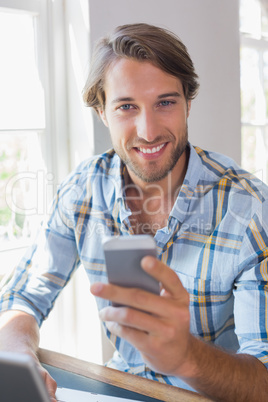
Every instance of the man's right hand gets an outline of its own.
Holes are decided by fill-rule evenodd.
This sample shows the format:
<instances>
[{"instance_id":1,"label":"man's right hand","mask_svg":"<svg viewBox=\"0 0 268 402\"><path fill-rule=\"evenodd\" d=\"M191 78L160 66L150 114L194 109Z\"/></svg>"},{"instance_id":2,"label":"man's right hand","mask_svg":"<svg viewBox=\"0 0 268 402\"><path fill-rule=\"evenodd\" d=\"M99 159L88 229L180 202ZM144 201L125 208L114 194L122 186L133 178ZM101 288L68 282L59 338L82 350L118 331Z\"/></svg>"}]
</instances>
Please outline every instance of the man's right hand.
<instances>
[{"instance_id":1,"label":"man's right hand","mask_svg":"<svg viewBox=\"0 0 268 402\"><path fill-rule=\"evenodd\" d=\"M36 355L39 344L39 327L34 317L24 312L15 310L10 310L0 313L0 350L10 352L24 353L30 355L35 361L48 390L52 402L56 402L55 392L56 394L57 385L55 381L45 369L41 365Z\"/></svg>"},{"instance_id":2,"label":"man's right hand","mask_svg":"<svg viewBox=\"0 0 268 402\"><path fill-rule=\"evenodd\" d=\"M40 371L43 379L45 383L49 393L51 400L51 402L57 402L56 396L55 395L57 388L57 384L56 382L44 368L40 365Z\"/></svg>"}]
</instances>

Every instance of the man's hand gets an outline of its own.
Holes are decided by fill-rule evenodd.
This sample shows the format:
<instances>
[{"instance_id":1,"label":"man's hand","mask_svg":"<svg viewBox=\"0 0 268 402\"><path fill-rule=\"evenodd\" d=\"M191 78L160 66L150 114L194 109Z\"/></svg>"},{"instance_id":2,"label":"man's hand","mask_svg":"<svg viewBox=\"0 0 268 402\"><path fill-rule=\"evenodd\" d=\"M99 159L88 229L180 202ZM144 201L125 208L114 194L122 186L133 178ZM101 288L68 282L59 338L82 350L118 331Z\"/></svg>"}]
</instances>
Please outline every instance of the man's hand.
<instances>
[{"instance_id":1,"label":"man's hand","mask_svg":"<svg viewBox=\"0 0 268 402\"><path fill-rule=\"evenodd\" d=\"M201 393L214 400L227 402L267 401L268 389L268 372L262 363L254 357L246 354L231 354L190 334L189 295L183 287L177 275L169 267L152 257L145 257L142 261L142 266L144 270L162 283L162 290L160 296L149 293L139 289L130 289L108 284L94 283L90 289L94 295L128 307L107 307L100 311L100 318L105 321L108 328L112 333L125 339L140 351L144 360L150 368L160 373L179 377Z\"/></svg>"},{"instance_id":2,"label":"man's hand","mask_svg":"<svg viewBox=\"0 0 268 402\"><path fill-rule=\"evenodd\" d=\"M56 402L55 391L56 393L57 385L55 381L41 365L36 355L38 349L39 339L39 329L36 321L34 317L21 311L11 310L0 313L0 350L11 352L15 352L28 354L34 359L47 387L52 402Z\"/></svg>"},{"instance_id":3,"label":"man's hand","mask_svg":"<svg viewBox=\"0 0 268 402\"><path fill-rule=\"evenodd\" d=\"M100 312L100 318L106 322L107 327L112 333L125 339L138 349L141 353L145 362L154 370L164 374L175 375L179 376L185 368L185 363L188 359L192 337L189 330L190 321L189 306L189 297L187 292L182 285L176 273L164 264L153 257L145 257L142 261L142 268L161 283L162 289L160 296L138 289L130 288L124 288L109 284L105 285L99 283L92 285L91 290L94 295L128 307L107 307Z\"/></svg>"},{"instance_id":4,"label":"man's hand","mask_svg":"<svg viewBox=\"0 0 268 402\"><path fill-rule=\"evenodd\" d=\"M56 382L44 368L40 365L40 371L42 376L45 383L51 399L51 402L56 402L57 400L55 395L57 388L57 384Z\"/></svg>"}]
</instances>

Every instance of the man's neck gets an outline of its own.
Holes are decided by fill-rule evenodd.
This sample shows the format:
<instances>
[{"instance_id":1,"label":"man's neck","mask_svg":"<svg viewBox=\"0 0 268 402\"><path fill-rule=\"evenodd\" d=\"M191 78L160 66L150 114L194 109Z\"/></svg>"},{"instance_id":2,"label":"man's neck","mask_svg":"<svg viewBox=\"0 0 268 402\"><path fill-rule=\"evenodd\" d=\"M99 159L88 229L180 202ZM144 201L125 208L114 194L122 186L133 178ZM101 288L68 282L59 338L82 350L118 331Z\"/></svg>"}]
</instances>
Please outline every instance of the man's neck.
<instances>
[{"instance_id":1,"label":"man's neck","mask_svg":"<svg viewBox=\"0 0 268 402\"><path fill-rule=\"evenodd\" d=\"M183 153L183 154L174 169L161 181L151 183L147 183L139 179L134 178L134 181L128 171L125 178L126 182L125 192L126 196L126 203L132 214L130 218L130 223L135 234L150 234L154 235L156 231L166 226L169 216L179 192L187 170L189 155L189 149Z\"/></svg>"}]
</instances>

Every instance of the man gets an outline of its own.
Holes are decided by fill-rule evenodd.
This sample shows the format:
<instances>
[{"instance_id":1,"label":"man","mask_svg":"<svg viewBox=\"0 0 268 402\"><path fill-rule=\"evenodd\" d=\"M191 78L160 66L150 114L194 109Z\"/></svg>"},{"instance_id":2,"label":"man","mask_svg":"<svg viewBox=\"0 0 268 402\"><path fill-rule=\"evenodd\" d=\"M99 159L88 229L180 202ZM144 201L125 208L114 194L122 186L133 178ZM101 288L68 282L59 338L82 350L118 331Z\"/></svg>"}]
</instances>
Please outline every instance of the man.
<instances>
[{"instance_id":1,"label":"man","mask_svg":"<svg viewBox=\"0 0 268 402\"><path fill-rule=\"evenodd\" d=\"M229 157L195 148L188 142L187 123L192 101L198 90L197 76L186 48L171 32L144 24L119 26L111 36L100 41L96 49L89 77L84 90L84 99L87 105L94 108L110 131L114 149L82 163L59 188L48 222L37 243L27 253L10 284L2 293L2 322L0 337L1 348L22 351L34 356L38 347L38 326L50 311L59 292L68 281L78 263L82 262L88 274L108 336L115 344L117 351L109 365L113 367L187 389L194 389L215 400L228 401L267 401L268 386L267 301L267 285L268 227L264 217L268 216L268 191L265 185L242 170ZM142 268L161 283L162 289L159 296L137 289L127 289L107 284L104 260L101 244L103 237L108 234L126 236L145 233L154 235L158 248L158 259L147 256L142 261ZM41 369L53 397L56 383ZM113 302L129 307L112 307Z\"/></svg>"}]
</instances>

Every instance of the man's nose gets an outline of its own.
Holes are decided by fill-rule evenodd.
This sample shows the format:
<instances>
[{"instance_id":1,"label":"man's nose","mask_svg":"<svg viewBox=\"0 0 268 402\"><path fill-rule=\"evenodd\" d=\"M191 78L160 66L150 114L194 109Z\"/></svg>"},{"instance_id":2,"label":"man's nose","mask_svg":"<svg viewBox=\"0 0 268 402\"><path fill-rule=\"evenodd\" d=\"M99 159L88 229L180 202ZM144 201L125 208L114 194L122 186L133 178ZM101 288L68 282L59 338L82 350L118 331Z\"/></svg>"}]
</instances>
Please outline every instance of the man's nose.
<instances>
[{"instance_id":1,"label":"man's nose","mask_svg":"<svg viewBox=\"0 0 268 402\"><path fill-rule=\"evenodd\" d=\"M153 111L151 110L144 110L139 114L137 122L137 136L147 141L147 142L151 142L158 136L159 132L159 125L157 121L157 119Z\"/></svg>"}]
</instances>

